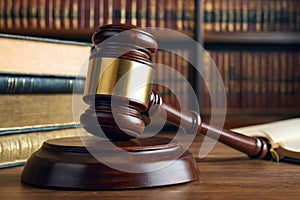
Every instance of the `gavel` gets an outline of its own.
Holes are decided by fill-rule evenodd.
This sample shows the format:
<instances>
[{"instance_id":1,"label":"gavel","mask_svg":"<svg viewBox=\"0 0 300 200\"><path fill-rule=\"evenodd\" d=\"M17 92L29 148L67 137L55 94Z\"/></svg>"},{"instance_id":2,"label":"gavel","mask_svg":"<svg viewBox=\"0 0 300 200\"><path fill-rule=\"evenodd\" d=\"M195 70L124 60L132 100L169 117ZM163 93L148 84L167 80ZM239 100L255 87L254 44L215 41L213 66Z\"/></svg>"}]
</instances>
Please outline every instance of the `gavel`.
<instances>
[{"instance_id":1,"label":"gavel","mask_svg":"<svg viewBox=\"0 0 300 200\"><path fill-rule=\"evenodd\" d=\"M31 155L24 168L21 177L21 182L39 187L54 188L99 189L119 189L153 187L184 183L199 179L198 166L192 154L180 145L177 140L159 136L140 137L145 129L144 116L165 114L167 122L185 129L187 134L194 134L198 133L205 134L209 131L207 135L227 145L245 153L252 158L266 158L269 154L267 142L259 138L249 137L226 130L221 130L202 122L200 115L194 111L183 113L175 107L165 104L158 92L152 90L154 68L151 62L151 56L158 48L157 42L149 32L131 25L107 25L102 27L94 34L92 39L95 46L90 56L85 89L83 99L89 106L80 117L81 125L90 135L52 139L45 141L40 149Z\"/></svg>"},{"instance_id":2,"label":"gavel","mask_svg":"<svg viewBox=\"0 0 300 200\"><path fill-rule=\"evenodd\" d=\"M260 138L246 136L227 130L221 130L209 125L202 121L200 115L194 111L183 113L172 106L164 103L162 98L157 91L152 91L152 85L154 70L151 60L151 55L156 52L158 45L153 35L146 31L135 26L127 25L107 25L102 27L93 35L92 40L95 48L90 58L84 97L85 103L89 104L89 108L81 116L80 121L86 131L96 136L107 138L112 141L125 141L137 138L143 133L145 126L143 119L143 115L154 114L158 114L162 111L166 113L166 120L173 125L204 135L209 131L209 136L216 139L222 143L246 154L252 158L267 158L269 155L269 147L266 141ZM110 40L109 38L115 37L122 33L122 39ZM99 132L99 124L104 132Z\"/></svg>"}]
</instances>

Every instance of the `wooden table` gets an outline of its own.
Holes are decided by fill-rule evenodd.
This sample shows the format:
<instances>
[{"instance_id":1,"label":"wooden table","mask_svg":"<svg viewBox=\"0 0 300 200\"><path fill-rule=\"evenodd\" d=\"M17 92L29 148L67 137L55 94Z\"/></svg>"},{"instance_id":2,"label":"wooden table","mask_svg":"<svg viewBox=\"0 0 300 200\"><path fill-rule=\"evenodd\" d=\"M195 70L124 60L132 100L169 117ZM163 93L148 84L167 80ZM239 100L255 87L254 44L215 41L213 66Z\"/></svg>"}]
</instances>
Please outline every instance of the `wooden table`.
<instances>
[{"instance_id":1,"label":"wooden table","mask_svg":"<svg viewBox=\"0 0 300 200\"><path fill-rule=\"evenodd\" d=\"M23 167L19 167L4 169L0 170L0 186L1 190L0 195L1 200L11 199L15 200L22 199L48 199L102 199L144 199L155 199L159 200L166 199L170 199L174 200L181 199L272 199L300 199L300 166L295 164L273 162L261 160L251 160L242 154L223 145L218 143L210 154L203 159L197 159L199 165L200 173L199 180L190 183L172 186L146 189L110 191L83 191L61 190L35 188L20 183L20 175ZM202 137L197 137L190 149L196 157L200 148Z\"/></svg>"}]
</instances>

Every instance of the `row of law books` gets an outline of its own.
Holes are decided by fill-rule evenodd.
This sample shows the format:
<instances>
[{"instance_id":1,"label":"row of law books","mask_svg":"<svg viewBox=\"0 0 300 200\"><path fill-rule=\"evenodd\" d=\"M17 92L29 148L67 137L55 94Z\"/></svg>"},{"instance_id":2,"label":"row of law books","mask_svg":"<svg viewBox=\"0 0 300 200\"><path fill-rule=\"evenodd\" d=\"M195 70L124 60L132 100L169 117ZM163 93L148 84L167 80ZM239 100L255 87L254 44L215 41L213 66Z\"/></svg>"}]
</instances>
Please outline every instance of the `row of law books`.
<instances>
[{"instance_id":1,"label":"row of law books","mask_svg":"<svg viewBox=\"0 0 300 200\"><path fill-rule=\"evenodd\" d=\"M284 31L300 31L300 2L297 0L204 0L204 31L209 32L261 32Z\"/></svg>"},{"instance_id":2,"label":"row of law books","mask_svg":"<svg viewBox=\"0 0 300 200\"><path fill-rule=\"evenodd\" d=\"M208 87L217 94L225 91L227 98L227 108L256 108L260 109L293 108L299 108L300 92L300 52L294 52L284 51L280 52L234 51L219 51L210 51L209 54L205 55L203 64L204 72L204 76L209 77L203 85L203 108L211 108L211 100L208 91ZM211 75L213 66L217 67L222 77L224 88L218 87L219 85Z\"/></svg>"},{"instance_id":3,"label":"row of law books","mask_svg":"<svg viewBox=\"0 0 300 200\"><path fill-rule=\"evenodd\" d=\"M1 13L0 20L0 28L9 28L51 29L94 29L106 24L116 24L123 23L136 25L140 27L160 27L169 28L177 30L194 30L194 18L195 0L4 0L0 2Z\"/></svg>"}]
</instances>

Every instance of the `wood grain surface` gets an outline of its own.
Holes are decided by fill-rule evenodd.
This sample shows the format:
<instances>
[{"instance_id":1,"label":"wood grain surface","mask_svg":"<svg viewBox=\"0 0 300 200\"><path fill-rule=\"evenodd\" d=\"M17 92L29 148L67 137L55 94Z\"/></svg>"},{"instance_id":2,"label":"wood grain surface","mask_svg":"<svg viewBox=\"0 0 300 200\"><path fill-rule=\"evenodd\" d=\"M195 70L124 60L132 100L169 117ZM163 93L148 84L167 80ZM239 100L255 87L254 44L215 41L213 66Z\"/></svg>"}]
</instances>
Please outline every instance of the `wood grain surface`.
<instances>
[{"instance_id":1,"label":"wood grain surface","mask_svg":"<svg viewBox=\"0 0 300 200\"><path fill-rule=\"evenodd\" d=\"M31 187L20 183L20 175L22 171L22 167L4 169L0 170L0 189L1 187L0 199L12 199L16 200L21 199L28 199L32 200L37 199L110 199L141 199L145 200L150 199L170 199L174 200L181 199L272 199L299 199L300 191L300 165L285 163L280 163L262 160L253 160L244 155L221 144L217 143L209 154L204 159L197 159L200 170L200 180L189 183L172 186L146 189L130 190L102 191L85 191L63 190L44 189ZM202 142L203 137L197 137L191 146L190 150L196 158Z\"/></svg>"}]
</instances>

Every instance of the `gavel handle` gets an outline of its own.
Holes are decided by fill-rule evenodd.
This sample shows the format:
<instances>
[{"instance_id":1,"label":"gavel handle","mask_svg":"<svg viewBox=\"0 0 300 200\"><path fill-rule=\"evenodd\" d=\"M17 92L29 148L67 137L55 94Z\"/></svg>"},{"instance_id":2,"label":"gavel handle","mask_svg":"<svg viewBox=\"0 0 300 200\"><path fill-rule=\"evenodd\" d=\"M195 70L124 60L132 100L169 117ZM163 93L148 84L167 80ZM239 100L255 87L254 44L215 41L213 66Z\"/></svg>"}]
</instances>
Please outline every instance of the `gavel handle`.
<instances>
[{"instance_id":1,"label":"gavel handle","mask_svg":"<svg viewBox=\"0 0 300 200\"><path fill-rule=\"evenodd\" d=\"M160 112L164 110L166 113L168 122L176 126L179 126L186 129L205 135L209 132L208 136L212 138L217 139L222 143L246 154L251 158L269 158L269 146L265 141L260 138L246 136L238 133L227 130L221 130L202 122L201 118L199 114L195 112L186 113L182 113L173 107L164 103L160 95L156 92L152 90L151 98L148 110L151 110L151 114L155 114Z\"/></svg>"}]
</instances>

